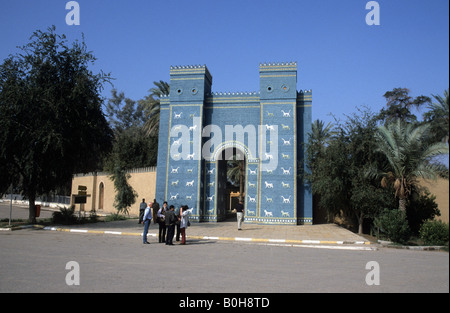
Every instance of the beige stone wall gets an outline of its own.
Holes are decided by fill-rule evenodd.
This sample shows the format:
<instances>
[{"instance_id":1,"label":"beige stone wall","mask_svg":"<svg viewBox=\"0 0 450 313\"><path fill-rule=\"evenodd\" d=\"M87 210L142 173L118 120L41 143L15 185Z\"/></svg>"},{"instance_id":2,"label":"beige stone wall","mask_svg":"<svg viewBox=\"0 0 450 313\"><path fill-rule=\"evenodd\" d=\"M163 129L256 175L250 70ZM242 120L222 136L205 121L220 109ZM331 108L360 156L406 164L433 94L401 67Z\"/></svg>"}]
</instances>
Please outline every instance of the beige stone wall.
<instances>
[{"instance_id":1,"label":"beige stone wall","mask_svg":"<svg viewBox=\"0 0 450 313\"><path fill-rule=\"evenodd\" d=\"M421 185L427 188L431 194L436 195L436 200L435 200L438 205L439 211L440 209L441 216L435 218L444 222L449 223L449 181L444 179L439 179L436 181L428 181L422 180Z\"/></svg>"},{"instance_id":2,"label":"beige stone wall","mask_svg":"<svg viewBox=\"0 0 450 313\"><path fill-rule=\"evenodd\" d=\"M72 180L72 188L71 192L72 196L72 204L74 200L73 196L78 194L78 185L87 186L87 199L86 204L81 205L81 210L88 211L94 210L98 213L115 213L116 211L113 205L116 192L115 191L113 182L110 178L110 174L106 173L91 173L87 174L75 174ZM129 183L137 193L136 203L129 209L129 214L136 217L139 213L139 205L143 198L145 198L147 203L153 200L155 196L156 170L155 168L145 168L143 169L136 169L129 171L130 177L128 181ZM101 190L103 186L103 208L101 208L102 197L101 196ZM80 210L80 204L76 204L76 210Z\"/></svg>"}]
</instances>

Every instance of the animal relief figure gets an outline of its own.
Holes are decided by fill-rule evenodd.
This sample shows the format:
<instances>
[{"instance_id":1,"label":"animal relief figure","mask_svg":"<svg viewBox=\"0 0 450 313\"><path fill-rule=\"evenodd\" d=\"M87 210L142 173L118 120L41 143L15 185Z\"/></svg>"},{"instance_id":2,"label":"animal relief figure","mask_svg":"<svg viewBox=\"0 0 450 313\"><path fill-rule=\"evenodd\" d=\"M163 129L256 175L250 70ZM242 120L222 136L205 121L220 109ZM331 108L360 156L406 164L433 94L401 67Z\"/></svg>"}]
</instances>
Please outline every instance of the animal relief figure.
<instances>
[{"instance_id":1,"label":"animal relief figure","mask_svg":"<svg viewBox=\"0 0 450 313\"><path fill-rule=\"evenodd\" d=\"M290 114L291 110L290 110L287 112L286 112L283 110L280 111L283 113L283 117L290 117Z\"/></svg>"},{"instance_id":2,"label":"animal relief figure","mask_svg":"<svg viewBox=\"0 0 450 313\"><path fill-rule=\"evenodd\" d=\"M265 183L265 188L273 188L273 183L268 183L267 181L263 182Z\"/></svg>"},{"instance_id":3,"label":"animal relief figure","mask_svg":"<svg viewBox=\"0 0 450 313\"><path fill-rule=\"evenodd\" d=\"M255 216L256 214L256 212L252 210L248 210L247 208L247 215L251 215Z\"/></svg>"},{"instance_id":4,"label":"animal relief figure","mask_svg":"<svg viewBox=\"0 0 450 313\"><path fill-rule=\"evenodd\" d=\"M181 154L179 153L175 153L177 154L171 154L172 159L175 160L180 160L181 158Z\"/></svg>"},{"instance_id":5,"label":"animal relief figure","mask_svg":"<svg viewBox=\"0 0 450 313\"><path fill-rule=\"evenodd\" d=\"M265 216L266 217L273 217L273 213L270 211L264 210Z\"/></svg>"},{"instance_id":6,"label":"animal relief figure","mask_svg":"<svg viewBox=\"0 0 450 313\"><path fill-rule=\"evenodd\" d=\"M195 154L196 153L191 153L193 154L188 154L187 156L187 160L194 160Z\"/></svg>"},{"instance_id":7,"label":"animal relief figure","mask_svg":"<svg viewBox=\"0 0 450 313\"><path fill-rule=\"evenodd\" d=\"M273 160L273 155L265 152L264 155L265 153L265 160Z\"/></svg>"},{"instance_id":8,"label":"animal relief figure","mask_svg":"<svg viewBox=\"0 0 450 313\"><path fill-rule=\"evenodd\" d=\"M270 183L266 181L264 181L264 184L266 184L266 188L272 188L273 190L273 183Z\"/></svg>"},{"instance_id":9,"label":"animal relief figure","mask_svg":"<svg viewBox=\"0 0 450 313\"><path fill-rule=\"evenodd\" d=\"M291 195L287 198L286 198L283 196L281 196L283 200L282 202L285 203L290 203L290 201Z\"/></svg>"}]
</instances>

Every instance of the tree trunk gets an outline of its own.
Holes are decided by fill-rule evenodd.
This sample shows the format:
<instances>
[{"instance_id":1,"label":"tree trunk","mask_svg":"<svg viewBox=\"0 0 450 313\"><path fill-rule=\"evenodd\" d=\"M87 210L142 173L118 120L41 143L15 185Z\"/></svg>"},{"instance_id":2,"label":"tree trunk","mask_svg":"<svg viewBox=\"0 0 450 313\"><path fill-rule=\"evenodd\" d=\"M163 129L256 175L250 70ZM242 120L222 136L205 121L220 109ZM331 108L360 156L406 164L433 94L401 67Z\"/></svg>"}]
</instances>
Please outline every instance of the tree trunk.
<instances>
[{"instance_id":1,"label":"tree trunk","mask_svg":"<svg viewBox=\"0 0 450 313\"><path fill-rule=\"evenodd\" d=\"M363 226L364 216L362 212L361 212L358 218L358 234L363 234Z\"/></svg>"},{"instance_id":2,"label":"tree trunk","mask_svg":"<svg viewBox=\"0 0 450 313\"><path fill-rule=\"evenodd\" d=\"M400 198L399 201L399 209L404 212L406 212L406 206L407 202L405 198Z\"/></svg>"},{"instance_id":3,"label":"tree trunk","mask_svg":"<svg viewBox=\"0 0 450 313\"><path fill-rule=\"evenodd\" d=\"M36 198L35 194L31 192L28 196L29 200L29 223L34 224L36 223L36 215L35 198Z\"/></svg>"}]
</instances>

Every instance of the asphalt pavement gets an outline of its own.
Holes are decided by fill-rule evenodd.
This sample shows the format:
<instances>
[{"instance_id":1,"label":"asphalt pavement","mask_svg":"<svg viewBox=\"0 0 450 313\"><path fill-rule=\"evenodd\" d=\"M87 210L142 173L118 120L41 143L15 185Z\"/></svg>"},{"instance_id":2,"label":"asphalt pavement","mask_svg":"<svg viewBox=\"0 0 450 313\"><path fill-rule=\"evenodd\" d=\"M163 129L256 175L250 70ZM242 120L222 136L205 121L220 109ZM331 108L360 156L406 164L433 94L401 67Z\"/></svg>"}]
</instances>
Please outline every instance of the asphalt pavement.
<instances>
[{"instance_id":1,"label":"asphalt pavement","mask_svg":"<svg viewBox=\"0 0 450 313\"><path fill-rule=\"evenodd\" d=\"M186 232L188 241L191 239L196 239L230 241L253 242L284 245L306 245L310 246L319 245L329 245L352 248L369 249L374 249L373 245L365 238L335 224L303 225L294 226L282 225L263 225L244 223L241 231L237 229L237 222L233 219L228 219L227 221L215 223L192 223ZM136 219L129 219L124 221L89 223L78 225L61 226L46 227L45 229L51 231L81 232L90 233L101 233L118 236L141 236L143 229L142 224L138 224ZM28 219L28 208L23 205L13 205L13 219ZM0 204L0 219L9 218L9 205L6 201ZM157 241L158 225L151 223L149 234L149 239ZM49 218L55 209L42 207L40 218Z\"/></svg>"},{"instance_id":2,"label":"asphalt pavement","mask_svg":"<svg viewBox=\"0 0 450 313\"><path fill-rule=\"evenodd\" d=\"M222 293L222 297L267 297L270 301L270 308L275 308L277 304L272 297L272 293L313 292L317 293L332 292L360 293L407 292L449 292L449 256L447 252L402 250L381 248L375 251L359 251L303 248L297 245L285 246L257 243L190 239L187 246L167 246L152 239L149 245L142 244L141 238L108 234L48 231L33 228L0 232L1 261L0 266L0 292L40 292L44 293L99 292L126 292L156 294L178 294L168 296L176 308L182 299L193 298L192 293L206 293L195 295L195 299L209 299L209 293ZM217 299L217 307L223 307L225 299ZM139 300L142 304L149 299L147 295ZM290 303L292 298L287 296L282 299Z\"/></svg>"}]
</instances>

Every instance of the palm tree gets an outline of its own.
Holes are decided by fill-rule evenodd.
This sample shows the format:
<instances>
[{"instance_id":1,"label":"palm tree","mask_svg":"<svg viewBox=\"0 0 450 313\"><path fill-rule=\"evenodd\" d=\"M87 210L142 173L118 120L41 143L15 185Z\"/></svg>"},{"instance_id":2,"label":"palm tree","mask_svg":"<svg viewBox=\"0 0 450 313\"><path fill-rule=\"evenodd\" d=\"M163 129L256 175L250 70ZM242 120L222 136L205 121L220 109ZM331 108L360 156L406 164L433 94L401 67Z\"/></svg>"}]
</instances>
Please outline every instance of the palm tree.
<instances>
[{"instance_id":1,"label":"palm tree","mask_svg":"<svg viewBox=\"0 0 450 313\"><path fill-rule=\"evenodd\" d=\"M321 120L317 119L312 123L311 132L308 134L309 138L307 148L307 160L308 166L314 173L317 159L324 153L327 147L330 143L335 137L337 133L334 128L334 126L330 121L325 127L325 123Z\"/></svg>"},{"instance_id":2,"label":"palm tree","mask_svg":"<svg viewBox=\"0 0 450 313\"><path fill-rule=\"evenodd\" d=\"M318 119L313 122L311 129L311 133L309 135L311 144L316 145L322 148L324 148L336 134L336 133L333 129L333 125L330 121L325 127L325 123L321 120Z\"/></svg>"},{"instance_id":3,"label":"palm tree","mask_svg":"<svg viewBox=\"0 0 450 313\"><path fill-rule=\"evenodd\" d=\"M429 111L424 114L425 121L431 123L431 130L434 135L434 139L441 140L444 142L449 143L449 89L444 91L444 97L437 95L432 95L438 103L431 103L428 107Z\"/></svg>"},{"instance_id":4,"label":"palm tree","mask_svg":"<svg viewBox=\"0 0 450 313\"><path fill-rule=\"evenodd\" d=\"M146 114L147 120L144 126L144 130L147 136L158 136L160 115L160 101L159 99L163 96L168 96L170 91L170 87L168 83L161 80L158 82L152 82L156 87L149 89L150 95L139 101L144 105Z\"/></svg>"},{"instance_id":5,"label":"palm tree","mask_svg":"<svg viewBox=\"0 0 450 313\"><path fill-rule=\"evenodd\" d=\"M239 184L240 190L239 201L243 201L244 188L245 180L245 160L238 160L234 154L233 159L233 160L228 161L227 164L227 178L234 184Z\"/></svg>"},{"instance_id":6,"label":"palm tree","mask_svg":"<svg viewBox=\"0 0 450 313\"><path fill-rule=\"evenodd\" d=\"M430 144L430 124L417 125L403 122L399 119L385 126L380 126L375 136L377 141L377 150L385 155L387 160L387 168L376 173L382 177L381 184L384 187L392 186L395 192L395 196L399 199L399 209L404 211L413 186L418 184L417 179L436 179L439 177L444 177L448 178L448 169L442 164L433 161L434 157L445 154L449 152L447 144L440 142Z\"/></svg>"}]
</instances>

